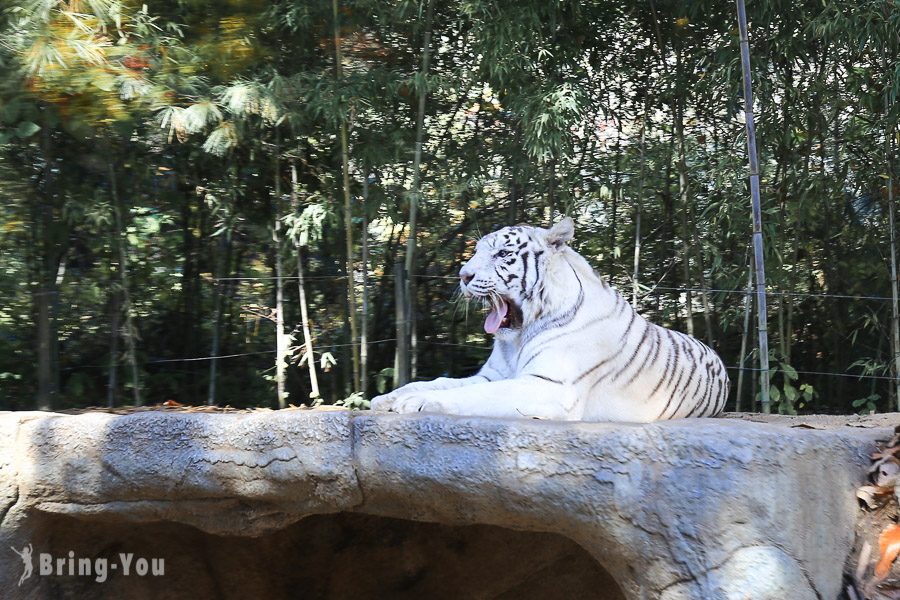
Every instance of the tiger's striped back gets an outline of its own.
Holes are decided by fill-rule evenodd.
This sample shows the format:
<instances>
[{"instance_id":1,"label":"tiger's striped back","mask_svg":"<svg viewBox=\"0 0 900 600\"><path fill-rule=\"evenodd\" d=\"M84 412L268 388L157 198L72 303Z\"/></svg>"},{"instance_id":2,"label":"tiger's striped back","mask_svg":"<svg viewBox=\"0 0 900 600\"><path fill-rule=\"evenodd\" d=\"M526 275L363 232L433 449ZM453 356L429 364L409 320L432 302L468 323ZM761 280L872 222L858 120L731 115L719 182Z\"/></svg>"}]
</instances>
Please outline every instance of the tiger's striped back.
<instances>
[{"instance_id":1,"label":"tiger's striped back","mask_svg":"<svg viewBox=\"0 0 900 600\"><path fill-rule=\"evenodd\" d=\"M723 410L728 396L729 380L724 364L713 350L692 336L656 325L641 317L620 294L610 287L610 292L615 295L615 304L620 319L629 321L621 338L618 359L604 364L602 360L588 371L593 375L588 394L600 389L611 389L634 395L643 395L660 409L653 420L714 416Z\"/></svg>"}]
</instances>

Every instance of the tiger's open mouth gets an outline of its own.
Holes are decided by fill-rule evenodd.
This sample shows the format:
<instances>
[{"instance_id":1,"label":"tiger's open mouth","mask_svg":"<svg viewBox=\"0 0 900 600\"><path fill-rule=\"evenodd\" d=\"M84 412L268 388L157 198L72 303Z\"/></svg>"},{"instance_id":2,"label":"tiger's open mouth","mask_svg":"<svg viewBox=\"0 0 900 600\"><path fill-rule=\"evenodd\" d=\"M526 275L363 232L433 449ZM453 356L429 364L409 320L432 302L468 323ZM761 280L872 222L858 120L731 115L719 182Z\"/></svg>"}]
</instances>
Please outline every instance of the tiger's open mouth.
<instances>
[{"instance_id":1,"label":"tiger's open mouth","mask_svg":"<svg viewBox=\"0 0 900 600\"><path fill-rule=\"evenodd\" d=\"M523 323L523 315L521 309L512 301L506 298L500 297L494 297L486 300L489 304L490 310L485 320L484 327L485 333L494 334L501 329L517 329L521 327Z\"/></svg>"}]
</instances>

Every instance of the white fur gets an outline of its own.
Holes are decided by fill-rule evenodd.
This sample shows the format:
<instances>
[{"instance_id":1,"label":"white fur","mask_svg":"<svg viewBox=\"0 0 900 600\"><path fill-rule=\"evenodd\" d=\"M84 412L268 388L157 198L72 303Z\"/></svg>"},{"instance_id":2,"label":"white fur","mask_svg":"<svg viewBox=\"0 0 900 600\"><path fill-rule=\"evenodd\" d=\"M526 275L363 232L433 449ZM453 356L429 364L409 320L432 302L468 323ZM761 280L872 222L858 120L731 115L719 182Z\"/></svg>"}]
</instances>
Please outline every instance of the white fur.
<instances>
[{"instance_id":1,"label":"white fur","mask_svg":"<svg viewBox=\"0 0 900 600\"><path fill-rule=\"evenodd\" d=\"M594 272L586 260L566 245L573 233L572 221L567 218L549 230L524 226L506 228L480 239L474 256L461 270L463 294L480 297L498 294L520 305L524 318L522 328L498 330L491 355L477 375L460 379L440 378L433 381L412 383L372 400L372 409L404 413L417 411L500 417L531 417L566 420L646 422L687 416L709 416L722 410L728 390L728 376L717 354L693 338L651 324L635 313L628 302ZM523 241L529 242L518 256L519 262L507 267L508 258L500 258L497 253L520 247ZM506 282L507 273L520 275Z\"/></svg>"}]
</instances>

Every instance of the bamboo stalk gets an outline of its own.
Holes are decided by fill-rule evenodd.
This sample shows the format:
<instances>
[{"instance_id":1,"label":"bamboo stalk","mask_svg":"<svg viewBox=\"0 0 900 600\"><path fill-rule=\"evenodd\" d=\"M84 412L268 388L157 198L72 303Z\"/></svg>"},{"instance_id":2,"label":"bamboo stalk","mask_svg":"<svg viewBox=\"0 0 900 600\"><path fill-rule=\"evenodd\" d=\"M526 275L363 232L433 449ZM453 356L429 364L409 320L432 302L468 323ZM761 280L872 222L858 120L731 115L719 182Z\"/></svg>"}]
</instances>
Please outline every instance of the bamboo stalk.
<instances>
[{"instance_id":1,"label":"bamboo stalk","mask_svg":"<svg viewBox=\"0 0 900 600\"><path fill-rule=\"evenodd\" d=\"M694 336L693 301L693 296L691 289L690 243L688 238L689 232L689 181L687 175L686 152L683 128L684 124L684 103L683 98L679 98L676 104L675 131L678 147L677 168L678 172L679 201L682 208L682 263L684 283L687 290L685 294L686 328L688 335ZM680 73L680 50L676 54L677 68Z\"/></svg>"},{"instance_id":2,"label":"bamboo stalk","mask_svg":"<svg viewBox=\"0 0 900 600\"><path fill-rule=\"evenodd\" d=\"M315 364L316 364L309 322L307 300L305 290L305 271L303 265L301 244L297 241L295 245L298 276L298 291L301 313L301 326L304 338L304 350L306 354L311 390L310 398L314 400L320 398L320 392ZM291 158L291 178L292 182L291 199L292 210L295 216L300 214L298 193L298 178L296 164L296 160Z\"/></svg>"},{"instance_id":3,"label":"bamboo stalk","mask_svg":"<svg viewBox=\"0 0 900 600\"><path fill-rule=\"evenodd\" d=\"M753 244L756 272L756 289L758 316L760 374L762 412L770 413L768 340L767 325L767 311L765 289L765 270L764 265L759 173L754 120L748 30L745 4L744 0L736 0L738 25L740 33L740 47L743 77L745 116L749 162L753 226Z\"/></svg>"},{"instance_id":4,"label":"bamboo stalk","mask_svg":"<svg viewBox=\"0 0 900 600\"><path fill-rule=\"evenodd\" d=\"M616 140L614 148L614 171L611 194L611 219L609 231L610 236L609 241L609 259L608 275L612 277L616 260L616 252L618 211L619 197L621 193L621 161L622 157L621 134L621 119L616 119Z\"/></svg>"},{"instance_id":5,"label":"bamboo stalk","mask_svg":"<svg viewBox=\"0 0 900 600\"><path fill-rule=\"evenodd\" d=\"M397 328L397 342L395 355L393 379L393 387L398 388L409 381L409 350L408 345L409 339L405 334L406 330L405 313L407 301L404 295L407 287L404 281L405 273L402 262L398 260L394 263L395 285L395 317Z\"/></svg>"},{"instance_id":6,"label":"bamboo stalk","mask_svg":"<svg viewBox=\"0 0 900 600\"><path fill-rule=\"evenodd\" d=\"M43 175L44 183L40 201L33 205L34 236L32 240L39 256L35 262L36 268L36 285L31 292L37 320L37 406L37 410L51 410L56 407L59 395L58 329L56 321L59 291L52 274L54 259L52 245L47 243L51 238L50 230L53 219L53 160L51 156L51 134L45 117L41 137L41 150L44 160Z\"/></svg>"},{"instance_id":7,"label":"bamboo stalk","mask_svg":"<svg viewBox=\"0 0 900 600\"><path fill-rule=\"evenodd\" d=\"M701 250L702 244L698 234L698 230L696 226L696 216L692 213L691 220L693 225L691 229L694 238L694 252L697 263L701 290L699 292L703 309L703 315L707 338L707 342L709 346L714 348L716 345L714 328L712 323L713 309L712 303L706 290L710 287L705 272L705 267Z\"/></svg>"},{"instance_id":8,"label":"bamboo stalk","mask_svg":"<svg viewBox=\"0 0 900 600\"><path fill-rule=\"evenodd\" d=\"M639 170L635 222L635 230L632 279L632 305L633 309L638 309L639 279L639 274L641 247L641 223L643 208L643 199L646 169L645 164L646 132L646 126L649 107L649 91L645 98L644 110L642 116L639 139Z\"/></svg>"},{"instance_id":9,"label":"bamboo stalk","mask_svg":"<svg viewBox=\"0 0 900 600\"><path fill-rule=\"evenodd\" d=\"M209 380L207 404L211 406L216 404L216 391L218 364L218 355L220 350L221 332L221 321L223 294L220 282L215 280L213 288L214 302L212 325L212 338L210 351ZM223 232L219 241L219 252L217 259L216 276L220 278L227 276L228 261L227 249L230 244L230 228Z\"/></svg>"},{"instance_id":10,"label":"bamboo stalk","mask_svg":"<svg viewBox=\"0 0 900 600\"><path fill-rule=\"evenodd\" d=\"M742 406L742 398L744 374L744 365L746 357L750 325L751 300L753 273L753 268L748 268L748 273L746 293L744 297L744 314L742 338L738 364L739 369L738 374L736 397L735 411L740 413ZM753 401L751 398L751 407Z\"/></svg>"},{"instance_id":11,"label":"bamboo stalk","mask_svg":"<svg viewBox=\"0 0 900 600\"><path fill-rule=\"evenodd\" d=\"M895 396L898 410L900 410L900 301L898 301L898 279L894 200L893 194L892 141L892 132L886 124L884 146L887 171L887 199L889 211L889 227L891 262L892 325L894 381L896 390ZM886 88L884 99L886 118L890 108L888 92Z\"/></svg>"},{"instance_id":12,"label":"bamboo stalk","mask_svg":"<svg viewBox=\"0 0 900 600\"><path fill-rule=\"evenodd\" d=\"M134 325L133 310L129 286L126 239L123 235L124 231L114 166L112 162L108 162L108 167L110 187L113 203L113 210L118 244L120 281L122 286L123 308L125 316L125 326L124 331L128 361L131 370L134 405L138 406L142 405L139 376L136 355L136 344L135 340L136 330Z\"/></svg>"},{"instance_id":13,"label":"bamboo stalk","mask_svg":"<svg viewBox=\"0 0 900 600\"><path fill-rule=\"evenodd\" d=\"M274 164L274 218L272 234L273 243L275 250L275 296L276 358L276 380L277 402L278 408L286 408L287 394L285 388L286 371L289 340L284 330L283 266L281 228L281 212L280 157L280 138L276 129L276 136Z\"/></svg>"},{"instance_id":14,"label":"bamboo stalk","mask_svg":"<svg viewBox=\"0 0 900 600\"><path fill-rule=\"evenodd\" d=\"M110 338L110 351L109 368L107 382L107 406L111 408L115 407L118 383L118 344L120 333L120 326L119 324L120 316L119 290L117 288L111 272L110 275L110 285L111 297L110 318L111 322L110 329L111 333Z\"/></svg>"},{"instance_id":15,"label":"bamboo stalk","mask_svg":"<svg viewBox=\"0 0 900 600\"><path fill-rule=\"evenodd\" d=\"M641 239L641 232L646 166L645 162L646 140L646 129L650 105L650 90L646 89L640 132L640 148L639 157L640 165L638 191L635 221L635 234L632 285L632 307L638 309L639 279L639 272L642 240ZM662 64L662 56L665 50L659 28L658 19L654 1L650 0L649 4L653 20L655 36L659 53L660 64ZM649 67L646 81L651 80Z\"/></svg>"},{"instance_id":16,"label":"bamboo stalk","mask_svg":"<svg viewBox=\"0 0 900 600\"><path fill-rule=\"evenodd\" d=\"M348 311L348 318L350 329L353 379L351 388L355 392L359 390L360 373L358 337L356 314L356 304L354 279L352 221L352 212L349 177L349 160L347 119L341 118L340 135L342 171L342 184L344 200L344 218L346 249L346 264ZM334 41L335 53L335 74L338 81L342 80L342 54L340 46L340 37L338 0L332 0L333 12Z\"/></svg>"},{"instance_id":17,"label":"bamboo stalk","mask_svg":"<svg viewBox=\"0 0 900 600\"><path fill-rule=\"evenodd\" d=\"M368 223L368 209L369 176L368 169L363 169L363 194L362 253L362 266L363 280L361 326L360 351L360 363L361 370L360 391L364 396L367 394L368 382L368 324L369 302L369 278L368 274L369 264Z\"/></svg>"},{"instance_id":18,"label":"bamboo stalk","mask_svg":"<svg viewBox=\"0 0 900 600\"><path fill-rule=\"evenodd\" d=\"M407 373L414 377L416 344L415 335L415 293L413 272L416 248L417 218L418 203L421 196L421 163L424 133L424 116L427 91L426 77L429 69L433 11L433 0L425 0L427 3L422 52L422 61L419 75L421 87L419 90L416 129L416 139L413 166L413 177L412 192L409 197L409 228L404 265L405 276L404 283L404 306L405 324L403 336L409 343L408 349L414 356L404 359L412 364L412 368L401 369L401 375ZM401 378L400 385L404 384L408 381Z\"/></svg>"}]
</instances>

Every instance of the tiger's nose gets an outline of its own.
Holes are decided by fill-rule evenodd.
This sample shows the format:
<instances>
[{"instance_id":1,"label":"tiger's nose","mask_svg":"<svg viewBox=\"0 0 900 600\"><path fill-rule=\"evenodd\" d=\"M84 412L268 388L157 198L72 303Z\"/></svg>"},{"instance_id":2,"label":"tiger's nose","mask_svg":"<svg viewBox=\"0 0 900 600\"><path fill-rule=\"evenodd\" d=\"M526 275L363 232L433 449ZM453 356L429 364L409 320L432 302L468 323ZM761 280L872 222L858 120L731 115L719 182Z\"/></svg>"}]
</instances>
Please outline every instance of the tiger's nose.
<instances>
[{"instance_id":1,"label":"tiger's nose","mask_svg":"<svg viewBox=\"0 0 900 600\"><path fill-rule=\"evenodd\" d=\"M474 273L463 268L460 272L460 278L463 284L463 285L467 285L471 282L474 277Z\"/></svg>"}]
</instances>

